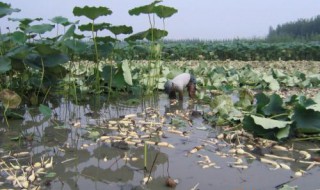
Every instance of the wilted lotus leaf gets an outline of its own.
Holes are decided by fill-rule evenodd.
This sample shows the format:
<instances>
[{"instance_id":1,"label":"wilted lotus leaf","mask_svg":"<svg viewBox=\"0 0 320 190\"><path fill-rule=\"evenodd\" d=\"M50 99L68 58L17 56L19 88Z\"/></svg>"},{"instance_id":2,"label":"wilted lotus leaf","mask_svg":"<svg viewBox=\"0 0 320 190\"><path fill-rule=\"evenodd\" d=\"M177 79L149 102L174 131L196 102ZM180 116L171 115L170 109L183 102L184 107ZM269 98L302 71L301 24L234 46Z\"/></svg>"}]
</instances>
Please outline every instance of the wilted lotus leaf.
<instances>
[{"instance_id":1,"label":"wilted lotus leaf","mask_svg":"<svg viewBox=\"0 0 320 190\"><path fill-rule=\"evenodd\" d=\"M21 97L16 93L15 92L8 89L3 89L0 93L0 99L6 108L16 108L20 105L21 101Z\"/></svg>"}]
</instances>

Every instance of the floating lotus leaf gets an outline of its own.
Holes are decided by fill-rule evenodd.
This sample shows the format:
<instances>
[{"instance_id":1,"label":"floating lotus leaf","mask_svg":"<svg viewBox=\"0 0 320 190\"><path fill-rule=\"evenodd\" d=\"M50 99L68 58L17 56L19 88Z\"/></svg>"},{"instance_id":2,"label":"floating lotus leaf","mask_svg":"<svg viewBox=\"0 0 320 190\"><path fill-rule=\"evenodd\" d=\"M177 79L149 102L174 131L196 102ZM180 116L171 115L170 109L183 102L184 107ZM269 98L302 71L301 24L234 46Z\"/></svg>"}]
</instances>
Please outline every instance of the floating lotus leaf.
<instances>
[{"instance_id":1,"label":"floating lotus leaf","mask_svg":"<svg viewBox=\"0 0 320 190\"><path fill-rule=\"evenodd\" d=\"M3 89L0 93L0 99L5 107L8 108L16 108L20 105L21 101L21 97L18 94L11 90L7 89Z\"/></svg>"},{"instance_id":2,"label":"floating lotus leaf","mask_svg":"<svg viewBox=\"0 0 320 190\"><path fill-rule=\"evenodd\" d=\"M10 4L5 4L7 3L0 2L0 18L1 18L8 15L12 14L14 12L19 12L22 10L18 9L12 9Z\"/></svg>"},{"instance_id":3,"label":"floating lotus leaf","mask_svg":"<svg viewBox=\"0 0 320 190\"><path fill-rule=\"evenodd\" d=\"M76 16L84 16L92 20L94 20L99 17L101 16L105 16L113 14L112 13L112 12L109 8L105 7L92 7L86 6L82 8L80 7L75 7L73 10L73 14Z\"/></svg>"},{"instance_id":4,"label":"floating lotus leaf","mask_svg":"<svg viewBox=\"0 0 320 190\"><path fill-rule=\"evenodd\" d=\"M277 139L284 138L288 137L290 128L291 121L287 121L275 120L273 119L260 117L252 115L247 115L249 116L245 116L242 123L243 123L243 127L245 130L250 132L258 136L270 139Z\"/></svg>"},{"instance_id":5,"label":"floating lotus leaf","mask_svg":"<svg viewBox=\"0 0 320 190\"><path fill-rule=\"evenodd\" d=\"M11 70L12 66L11 65L11 60L9 58L5 57L1 56L3 57L0 57L0 74L4 73L10 70Z\"/></svg>"}]
</instances>

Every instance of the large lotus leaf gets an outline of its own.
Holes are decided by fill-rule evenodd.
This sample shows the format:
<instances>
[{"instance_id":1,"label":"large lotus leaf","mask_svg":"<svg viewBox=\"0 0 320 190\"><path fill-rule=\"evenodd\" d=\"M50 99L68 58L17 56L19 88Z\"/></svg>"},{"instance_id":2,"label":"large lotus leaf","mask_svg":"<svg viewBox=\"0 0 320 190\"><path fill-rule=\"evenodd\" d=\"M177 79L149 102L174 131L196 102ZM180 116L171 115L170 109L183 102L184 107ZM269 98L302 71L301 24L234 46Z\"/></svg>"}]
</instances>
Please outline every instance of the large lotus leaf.
<instances>
[{"instance_id":1,"label":"large lotus leaf","mask_svg":"<svg viewBox=\"0 0 320 190\"><path fill-rule=\"evenodd\" d=\"M117 71L112 80L112 86L118 89L123 89L125 88L127 83L126 82L124 78L124 75L122 69L121 69Z\"/></svg>"},{"instance_id":2,"label":"large lotus leaf","mask_svg":"<svg viewBox=\"0 0 320 190\"><path fill-rule=\"evenodd\" d=\"M247 115L249 116L245 116L242 123L245 130L250 132L258 136L270 139L274 139L278 138L279 139L283 138L288 137L289 133L288 130L290 130L290 126L291 122L285 121L274 120L269 118L264 118L252 115Z\"/></svg>"},{"instance_id":3,"label":"large lotus leaf","mask_svg":"<svg viewBox=\"0 0 320 190\"><path fill-rule=\"evenodd\" d=\"M20 105L21 101L21 97L18 94L11 90L7 89L3 89L0 93L0 99L5 107L8 108L16 108Z\"/></svg>"},{"instance_id":4,"label":"large lotus leaf","mask_svg":"<svg viewBox=\"0 0 320 190\"><path fill-rule=\"evenodd\" d=\"M59 41L61 42L65 40L66 39L72 38L75 34L75 32L76 26L73 24L72 24L65 33L66 34L62 35Z\"/></svg>"},{"instance_id":5,"label":"large lotus leaf","mask_svg":"<svg viewBox=\"0 0 320 190\"><path fill-rule=\"evenodd\" d=\"M107 58L112 52L114 47L113 46L111 43L102 43L104 44L99 44L97 45L98 51L98 55L104 58Z\"/></svg>"},{"instance_id":6,"label":"large lotus leaf","mask_svg":"<svg viewBox=\"0 0 320 190\"><path fill-rule=\"evenodd\" d=\"M264 114L269 116L270 115L282 114L283 113L286 111L283 107L283 101L281 97L277 94L273 94L269 97L270 99L269 103L262 108L262 110Z\"/></svg>"},{"instance_id":7,"label":"large lotus leaf","mask_svg":"<svg viewBox=\"0 0 320 190\"><path fill-rule=\"evenodd\" d=\"M255 85L260 82L261 78L259 74L250 67L246 67L242 69L239 73L239 83L245 85Z\"/></svg>"},{"instance_id":8,"label":"large lotus leaf","mask_svg":"<svg viewBox=\"0 0 320 190\"><path fill-rule=\"evenodd\" d=\"M51 19L49 19L50 21L54 23L64 25L62 24L69 23L68 19L64 17L60 16L57 16Z\"/></svg>"},{"instance_id":9,"label":"large lotus leaf","mask_svg":"<svg viewBox=\"0 0 320 190\"><path fill-rule=\"evenodd\" d=\"M88 45L88 44L80 40L73 39L70 39L63 41L62 44L69 48L71 50L75 53L78 54L85 53L87 50L89 46Z\"/></svg>"},{"instance_id":10,"label":"large lotus leaf","mask_svg":"<svg viewBox=\"0 0 320 190\"><path fill-rule=\"evenodd\" d=\"M133 41L146 39L150 41L156 41L168 35L168 33L167 31L154 28L150 28L150 29L132 35L126 38L125 37L125 41Z\"/></svg>"},{"instance_id":11,"label":"large lotus leaf","mask_svg":"<svg viewBox=\"0 0 320 190\"><path fill-rule=\"evenodd\" d=\"M253 93L250 89L242 88L243 89L239 90L239 101L235 104L238 106L244 108L248 108L246 107L251 106L254 100L254 96Z\"/></svg>"},{"instance_id":12,"label":"large lotus leaf","mask_svg":"<svg viewBox=\"0 0 320 190\"><path fill-rule=\"evenodd\" d=\"M262 93L259 93L255 95L256 101L257 99L256 105L257 103L257 113L261 114L265 114L264 113L262 109L263 108L269 103L270 99L266 94Z\"/></svg>"},{"instance_id":13,"label":"large lotus leaf","mask_svg":"<svg viewBox=\"0 0 320 190\"><path fill-rule=\"evenodd\" d=\"M132 15L137 15L137 16L141 14L149 14L156 13L155 10L156 3L157 4L161 2L162 1L157 1L159 0L155 1L150 4L134 8L130 10L129 9L129 14Z\"/></svg>"},{"instance_id":14,"label":"large lotus leaf","mask_svg":"<svg viewBox=\"0 0 320 190\"><path fill-rule=\"evenodd\" d=\"M156 41L168 35L168 32L166 30L162 30L154 28L150 29L149 28L146 38L147 39L150 41Z\"/></svg>"},{"instance_id":15,"label":"large lotus leaf","mask_svg":"<svg viewBox=\"0 0 320 190\"><path fill-rule=\"evenodd\" d=\"M170 17L174 14L178 12L178 10L172 7L162 6L164 5L157 5L159 6L155 6L154 10L155 10L156 15L161 18L166 18Z\"/></svg>"},{"instance_id":16,"label":"large lotus leaf","mask_svg":"<svg viewBox=\"0 0 320 190\"><path fill-rule=\"evenodd\" d=\"M103 77L104 81L106 81L107 83L111 83L110 82L115 74L116 73L116 69L111 65L105 65L102 70L101 75Z\"/></svg>"},{"instance_id":17,"label":"large lotus leaf","mask_svg":"<svg viewBox=\"0 0 320 190\"><path fill-rule=\"evenodd\" d=\"M40 55L36 54L30 54L26 59L25 63L34 68L38 69L42 68L42 62L44 65L44 67L53 67L66 63L68 60L69 62L69 57L67 55L63 54L52 54L44 56L41 57Z\"/></svg>"},{"instance_id":18,"label":"large lotus leaf","mask_svg":"<svg viewBox=\"0 0 320 190\"><path fill-rule=\"evenodd\" d=\"M11 60L9 58L1 56L0 59L0 74L4 73L10 70L11 70L12 66L11 65Z\"/></svg>"},{"instance_id":19,"label":"large lotus leaf","mask_svg":"<svg viewBox=\"0 0 320 190\"><path fill-rule=\"evenodd\" d=\"M219 95L214 98L214 99L210 104L211 108L213 108L213 111L220 114L220 115L224 115L227 114L233 110L231 109L235 109L234 108L233 102L231 97L227 95Z\"/></svg>"},{"instance_id":20,"label":"large lotus leaf","mask_svg":"<svg viewBox=\"0 0 320 190\"><path fill-rule=\"evenodd\" d=\"M30 33L43 34L47 32L50 32L54 27L54 25L48 24L37 24L39 25L35 25L29 26L26 30L26 32Z\"/></svg>"},{"instance_id":21,"label":"large lotus leaf","mask_svg":"<svg viewBox=\"0 0 320 190\"><path fill-rule=\"evenodd\" d=\"M4 17L4 16L12 14L14 12L19 12L22 10L18 9L12 9L10 4L5 4L7 3L0 2L0 18Z\"/></svg>"},{"instance_id":22,"label":"large lotus leaf","mask_svg":"<svg viewBox=\"0 0 320 190\"><path fill-rule=\"evenodd\" d=\"M320 112L320 94L316 94L318 95L313 99L314 103L314 104L309 105L305 108L310 109L311 109L315 111Z\"/></svg>"},{"instance_id":23,"label":"large lotus leaf","mask_svg":"<svg viewBox=\"0 0 320 190\"><path fill-rule=\"evenodd\" d=\"M289 75L284 74L281 70L272 68L272 71L271 69L273 77L276 78L285 78Z\"/></svg>"},{"instance_id":24,"label":"large lotus leaf","mask_svg":"<svg viewBox=\"0 0 320 190\"><path fill-rule=\"evenodd\" d=\"M25 43L27 40L27 35L25 33L18 31L16 31L12 33L11 36L12 41L20 45L25 44Z\"/></svg>"},{"instance_id":25,"label":"large lotus leaf","mask_svg":"<svg viewBox=\"0 0 320 190\"><path fill-rule=\"evenodd\" d=\"M53 48L51 45L44 43L38 43L40 44L35 44L35 50L41 55L45 55L56 54L60 53L60 50L58 49Z\"/></svg>"},{"instance_id":26,"label":"large lotus leaf","mask_svg":"<svg viewBox=\"0 0 320 190\"><path fill-rule=\"evenodd\" d=\"M108 27L109 31L111 31L114 35L125 34L131 34L133 31L131 26L121 25L117 26L112 26Z\"/></svg>"},{"instance_id":27,"label":"large lotus leaf","mask_svg":"<svg viewBox=\"0 0 320 190\"><path fill-rule=\"evenodd\" d=\"M10 50L7 54L7 56L15 59L25 59L31 52L34 48L30 47L26 45L20 45L22 46L18 46Z\"/></svg>"},{"instance_id":28,"label":"large lotus leaf","mask_svg":"<svg viewBox=\"0 0 320 190\"><path fill-rule=\"evenodd\" d=\"M109 36L105 36L103 37L96 37L95 39L97 43L101 42L105 44L112 43L117 42L115 41L120 41L116 39Z\"/></svg>"},{"instance_id":29,"label":"large lotus leaf","mask_svg":"<svg viewBox=\"0 0 320 190\"><path fill-rule=\"evenodd\" d=\"M87 23L89 24L84 24L79 26L79 30L82 31L101 31L109 28L110 24L108 23L101 23L97 24Z\"/></svg>"},{"instance_id":30,"label":"large lotus leaf","mask_svg":"<svg viewBox=\"0 0 320 190\"><path fill-rule=\"evenodd\" d=\"M280 85L277 80L272 77L273 76L267 75L266 74L263 76L263 79L267 84L268 82L268 86L270 90L276 91L280 89Z\"/></svg>"},{"instance_id":31,"label":"large lotus leaf","mask_svg":"<svg viewBox=\"0 0 320 190\"><path fill-rule=\"evenodd\" d=\"M124 60L121 65L122 71L123 69L123 74L125 82L129 85L132 85L132 80L131 71L129 65L128 60Z\"/></svg>"},{"instance_id":32,"label":"large lotus leaf","mask_svg":"<svg viewBox=\"0 0 320 190\"><path fill-rule=\"evenodd\" d=\"M105 7L92 7L86 6L82 8L80 7L74 7L73 12L74 15L77 16L84 16L92 20L94 20L99 17L101 16L105 16L113 14L112 13L112 12L109 8Z\"/></svg>"},{"instance_id":33,"label":"large lotus leaf","mask_svg":"<svg viewBox=\"0 0 320 190\"><path fill-rule=\"evenodd\" d=\"M63 54L53 54L45 56L43 60L44 62L44 66L47 67L55 67L55 66L63 64L69 61L69 57L67 55Z\"/></svg>"},{"instance_id":34,"label":"large lotus leaf","mask_svg":"<svg viewBox=\"0 0 320 190\"><path fill-rule=\"evenodd\" d=\"M259 117L257 116L251 115L251 116L253 119L255 123L256 124L261 126L265 129L282 128L286 127L288 125L292 123L289 121L284 121L276 120L268 118Z\"/></svg>"},{"instance_id":35,"label":"large lotus leaf","mask_svg":"<svg viewBox=\"0 0 320 190\"><path fill-rule=\"evenodd\" d=\"M320 113L319 111L315 111L312 109L307 109L303 106L299 104L298 103L295 107L293 116L292 117L292 121L294 121L295 122L297 131L301 133L311 134L314 133L320 133Z\"/></svg>"}]
</instances>

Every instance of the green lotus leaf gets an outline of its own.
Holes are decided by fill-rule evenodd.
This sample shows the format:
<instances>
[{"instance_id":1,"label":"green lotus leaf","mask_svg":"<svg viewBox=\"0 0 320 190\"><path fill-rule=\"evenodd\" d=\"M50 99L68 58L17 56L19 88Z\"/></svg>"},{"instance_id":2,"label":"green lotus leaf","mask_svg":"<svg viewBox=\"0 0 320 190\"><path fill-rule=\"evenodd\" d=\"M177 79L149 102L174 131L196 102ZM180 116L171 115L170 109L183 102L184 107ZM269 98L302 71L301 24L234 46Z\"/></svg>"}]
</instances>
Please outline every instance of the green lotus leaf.
<instances>
[{"instance_id":1,"label":"green lotus leaf","mask_svg":"<svg viewBox=\"0 0 320 190\"><path fill-rule=\"evenodd\" d=\"M87 23L89 24L80 25L79 28L80 31L101 31L109 28L110 24L108 23L103 23L97 24Z\"/></svg>"},{"instance_id":2,"label":"green lotus leaf","mask_svg":"<svg viewBox=\"0 0 320 190\"><path fill-rule=\"evenodd\" d=\"M167 31L154 28L150 28L150 29L132 35L126 38L125 37L125 41L133 41L146 39L150 41L156 41L168 35L168 33Z\"/></svg>"},{"instance_id":3,"label":"green lotus leaf","mask_svg":"<svg viewBox=\"0 0 320 190\"><path fill-rule=\"evenodd\" d=\"M114 35L125 34L131 34L133 31L131 26L121 25L117 26L110 26L108 27L109 31L111 31Z\"/></svg>"},{"instance_id":4,"label":"green lotus leaf","mask_svg":"<svg viewBox=\"0 0 320 190\"><path fill-rule=\"evenodd\" d=\"M25 44L25 43L27 40L27 36L24 32L16 31L12 33L11 36L12 41L20 45Z\"/></svg>"},{"instance_id":5,"label":"green lotus leaf","mask_svg":"<svg viewBox=\"0 0 320 190\"><path fill-rule=\"evenodd\" d=\"M60 53L60 50L55 48L49 44L43 43L38 43L40 44L35 44L35 50L41 55L45 55L56 54Z\"/></svg>"},{"instance_id":6,"label":"green lotus leaf","mask_svg":"<svg viewBox=\"0 0 320 190\"><path fill-rule=\"evenodd\" d=\"M226 95L219 95L214 98L214 99L210 104L211 108L213 108L213 111L220 114L221 115L227 114L232 111L232 110L234 107L233 102L230 96Z\"/></svg>"},{"instance_id":7,"label":"green lotus leaf","mask_svg":"<svg viewBox=\"0 0 320 190\"><path fill-rule=\"evenodd\" d=\"M283 101L281 97L277 94L272 94L270 97L269 103L265 105L262 109L263 113L268 116L271 115L281 114L285 112L286 111L283 107Z\"/></svg>"},{"instance_id":8,"label":"green lotus leaf","mask_svg":"<svg viewBox=\"0 0 320 190\"><path fill-rule=\"evenodd\" d=\"M48 24L37 24L39 25L35 25L29 26L26 30L26 32L30 33L43 34L47 32L50 32L54 27L54 25Z\"/></svg>"},{"instance_id":9,"label":"green lotus leaf","mask_svg":"<svg viewBox=\"0 0 320 190\"><path fill-rule=\"evenodd\" d=\"M132 15L137 15L137 16L141 14L149 14L156 13L155 10L156 3L157 4L161 2L162 1L156 0L158 1L155 1L150 4L134 8L130 10L129 9L129 14Z\"/></svg>"},{"instance_id":10,"label":"green lotus leaf","mask_svg":"<svg viewBox=\"0 0 320 190\"><path fill-rule=\"evenodd\" d=\"M22 10L18 9L14 9L10 7L12 6L9 4L5 4L7 3L0 2L0 18L1 18L8 15L12 14L14 12L19 12Z\"/></svg>"},{"instance_id":11,"label":"green lotus leaf","mask_svg":"<svg viewBox=\"0 0 320 190\"><path fill-rule=\"evenodd\" d=\"M157 5L159 6L155 6L154 10L158 17L163 18L163 19L166 18L170 17L174 14L178 12L178 10L172 7L162 6L164 5Z\"/></svg>"},{"instance_id":12,"label":"green lotus leaf","mask_svg":"<svg viewBox=\"0 0 320 190\"><path fill-rule=\"evenodd\" d=\"M39 106L39 110L44 116L44 117L48 118L51 117L52 113L52 111L48 106L41 104Z\"/></svg>"},{"instance_id":13,"label":"green lotus leaf","mask_svg":"<svg viewBox=\"0 0 320 190\"><path fill-rule=\"evenodd\" d=\"M279 139L288 137L289 133L288 130L290 130L290 124L293 122L287 121L283 121L260 117L252 115L249 115L245 116L242 123L243 123L243 128L247 131L253 133L254 135L270 139Z\"/></svg>"},{"instance_id":14,"label":"green lotus leaf","mask_svg":"<svg viewBox=\"0 0 320 190\"><path fill-rule=\"evenodd\" d=\"M301 133L311 134L316 133L320 133L320 112L312 109L307 109L303 106L299 104L298 104L295 106L294 113L291 119L295 122L296 126L296 130Z\"/></svg>"},{"instance_id":15,"label":"green lotus leaf","mask_svg":"<svg viewBox=\"0 0 320 190\"><path fill-rule=\"evenodd\" d=\"M123 69L123 74L125 82L129 85L132 85L132 80L131 71L129 65L128 60L124 60L121 65L122 71Z\"/></svg>"},{"instance_id":16,"label":"green lotus leaf","mask_svg":"<svg viewBox=\"0 0 320 190\"><path fill-rule=\"evenodd\" d=\"M56 24L61 24L62 25L68 23L70 23L67 18L61 16L57 16L51 19L49 19L50 21Z\"/></svg>"},{"instance_id":17,"label":"green lotus leaf","mask_svg":"<svg viewBox=\"0 0 320 190\"><path fill-rule=\"evenodd\" d=\"M84 53L86 52L88 48L88 44L80 40L73 39L69 39L64 41L63 40L62 44L69 48L71 50L75 53L79 54Z\"/></svg>"},{"instance_id":18,"label":"green lotus leaf","mask_svg":"<svg viewBox=\"0 0 320 190\"><path fill-rule=\"evenodd\" d=\"M280 85L277 80L272 77L273 76L267 75L266 74L263 76L263 80L268 83L269 86L268 86L270 90L276 91L280 89Z\"/></svg>"},{"instance_id":19,"label":"green lotus leaf","mask_svg":"<svg viewBox=\"0 0 320 190\"><path fill-rule=\"evenodd\" d=\"M20 45L22 46L18 46L10 50L7 54L8 57L16 59L25 59L31 52L34 48L32 47L30 47L26 45Z\"/></svg>"},{"instance_id":20,"label":"green lotus leaf","mask_svg":"<svg viewBox=\"0 0 320 190\"><path fill-rule=\"evenodd\" d=\"M11 60L7 57L5 57L1 56L0 59L0 74L4 73L10 70L11 70L12 66L11 65Z\"/></svg>"},{"instance_id":21,"label":"green lotus leaf","mask_svg":"<svg viewBox=\"0 0 320 190\"><path fill-rule=\"evenodd\" d=\"M16 108L20 105L21 101L21 97L15 92L11 90L7 89L3 89L0 93L0 99L5 107L8 108Z\"/></svg>"},{"instance_id":22,"label":"green lotus leaf","mask_svg":"<svg viewBox=\"0 0 320 190\"><path fill-rule=\"evenodd\" d=\"M112 13L112 12L109 8L105 7L92 7L86 6L82 8L80 7L75 7L73 10L73 14L76 16L84 16L92 20L94 20L99 17L101 16L105 16L113 14Z\"/></svg>"}]
</instances>

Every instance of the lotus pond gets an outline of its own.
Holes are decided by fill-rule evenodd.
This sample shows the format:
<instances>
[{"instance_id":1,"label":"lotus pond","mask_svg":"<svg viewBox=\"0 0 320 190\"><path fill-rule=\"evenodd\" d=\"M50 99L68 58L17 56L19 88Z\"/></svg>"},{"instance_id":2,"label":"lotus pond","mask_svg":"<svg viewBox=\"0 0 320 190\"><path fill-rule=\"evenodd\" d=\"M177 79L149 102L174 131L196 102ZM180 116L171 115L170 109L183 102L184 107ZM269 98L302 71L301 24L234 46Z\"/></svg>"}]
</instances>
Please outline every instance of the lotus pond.
<instances>
[{"instance_id":1,"label":"lotus pond","mask_svg":"<svg viewBox=\"0 0 320 190\"><path fill-rule=\"evenodd\" d=\"M93 94L86 85L84 75L91 72L90 66L69 71L74 74L67 81L74 81L79 93L76 97L71 93L67 96L50 95L38 106L33 106L27 103L14 107L14 98L7 101L5 94L15 95L15 91L1 90L2 106L7 109L2 110L2 125L0 134L1 158L1 188L40 189L224 189L318 189L318 183L320 158L319 151L319 98L318 91L319 77L318 62L270 62L266 63L254 62L217 62L193 61L188 62L159 63L162 67L152 67L168 75L179 71L180 64L196 73L199 85L196 99L192 100L185 97L184 101L170 101L160 88L164 81L160 75L155 83L159 90L154 90L153 95L141 96L131 91L117 90L117 97L113 96L109 99L105 93ZM134 70L140 67L138 62L128 62L126 67L130 68L131 80L140 80L141 85L145 79L141 73L136 79ZM120 72L124 77L127 72Z\"/></svg>"}]
</instances>

